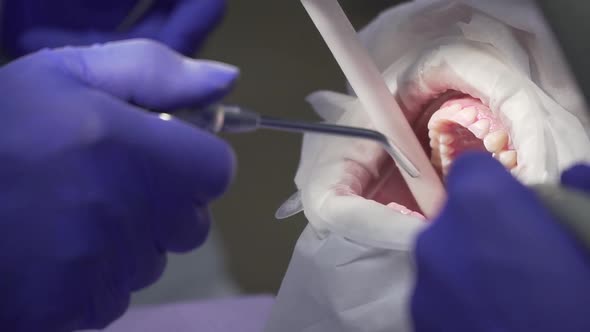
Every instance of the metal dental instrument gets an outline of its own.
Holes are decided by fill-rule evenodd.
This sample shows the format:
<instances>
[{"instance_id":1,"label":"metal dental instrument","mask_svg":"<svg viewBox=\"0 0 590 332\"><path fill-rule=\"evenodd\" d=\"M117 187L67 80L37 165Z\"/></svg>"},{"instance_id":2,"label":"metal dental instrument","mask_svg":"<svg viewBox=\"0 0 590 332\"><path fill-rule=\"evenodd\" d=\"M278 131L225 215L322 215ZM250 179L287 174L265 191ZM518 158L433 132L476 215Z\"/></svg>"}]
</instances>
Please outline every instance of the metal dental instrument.
<instances>
[{"instance_id":1,"label":"metal dental instrument","mask_svg":"<svg viewBox=\"0 0 590 332\"><path fill-rule=\"evenodd\" d=\"M302 133L314 133L347 137L371 140L380 144L403 170L413 178L420 177L420 172L416 167L393 142L384 135L377 131L354 127L320 123L313 123L280 119L265 116L238 106L219 105L196 111L188 111L176 113L176 117L184 121L209 130L214 133L224 132L231 133L238 133L251 132L262 129ZM160 115L164 119L170 118L169 114L164 113Z\"/></svg>"}]
</instances>

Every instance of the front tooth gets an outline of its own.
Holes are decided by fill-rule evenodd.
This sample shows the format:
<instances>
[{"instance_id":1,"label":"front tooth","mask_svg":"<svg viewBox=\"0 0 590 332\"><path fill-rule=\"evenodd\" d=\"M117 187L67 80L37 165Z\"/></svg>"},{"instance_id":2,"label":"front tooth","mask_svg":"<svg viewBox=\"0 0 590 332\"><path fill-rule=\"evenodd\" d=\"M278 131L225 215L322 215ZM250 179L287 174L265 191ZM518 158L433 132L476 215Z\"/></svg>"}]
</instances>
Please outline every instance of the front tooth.
<instances>
[{"instance_id":1,"label":"front tooth","mask_svg":"<svg viewBox=\"0 0 590 332\"><path fill-rule=\"evenodd\" d=\"M473 107L468 107L453 116L453 120L465 127L475 122L477 115L477 110Z\"/></svg>"},{"instance_id":2,"label":"front tooth","mask_svg":"<svg viewBox=\"0 0 590 332\"><path fill-rule=\"evenodd\" d=\"M455 139L452 135L448 134L440 134L439 139L440 143L445 144L449 144L453 143Z\"/></svg>"},{"instance_id":3,"label":"front tooth","mask_svg":"<svg viewBox=\"0 0 590 332\"><path fill-rule=\"evenodd\" d=\"M428 133L429 138L435 140L433 139L438 139L439 137L439 132L435 130L430 130Z\"/></svg>"},{"instance_id":4,"label":"front tooth","mask_svg":"<svg viewBox=\"0 0 590 332\"><path fill-rule=\"evenodd\" d=\"M509 151L503 151L498 154L498 159L506 168L511 169L517 164L517 155L516 151L512 150L507 150Z\"/></svg>"},{"instance_id":5,"label":"front tooth","mask_svg":"<svg viewBox=\"0 0 590 332\"><path fill-rule=\"evenodd\" d=\"M440 144L439 150L441 155L442 154L449 155L454 152L454 149L448 145L444 144Z\"/></svg>"},{"instance_id":6,"label":"front tooth","mask_svg":"<svg viewBox=\"0 0 590 332\"><path fill-rule=\"evenodd\" d=\"M486 119L482 119L469 126L468 128L477 138L482 139L489 133L489 131L491 124L490 120Z\"/></svg>"},{"instance_id":7,"label":"front tooth","mask_svg":"<svg viewBox=\"0 0 590 332\"><path fill-rule=\"evenodd\" d=\"M450 113L452 113L460 111L462 107L460 104L454 104L446 108L446 111Z\"/></svg>"},{"instance_id":8,"label":"front tooth","mask_svg":"<svg viewBox=\"0 0 590 332\"><path fill-rule=\"evenodd\" d=\"M457 104L453 104L453 105L448 106L441 109L437 112L435 113L438 115L447 118L449 118L453 116L462 109L461 105Z\"/></svg>"},{"instance_id":9,"label":"front tooth","mask_svg":"<svg viewBox=\"0 0 590 332\"><path fill-rule=\"evenodd\" d=\"M438 140L431 140L430 143L430 147L434 150L439 150L439 148L440 144Z\"/></svg>"},{"instance_id":10,"label":"front tooth","mask_svg":"<svg viewBox=\"0 0 590 332\"><path fill-rule=\"evenodd\" d=\"M508 142L508 137L507 133L503 130L499 130L489 134L484 138L484 145L489 152L497 152L501 150Z\"/></svg>"},{"instance_id":11,"label":"front tooth","mask_svg":"<svg viewBox=\"0 0 590 332\"><path fill-rule=\"evenodd\" d=\"M442 121L440 121L438 120L440 119L432 117L428 123L428 127L429 131L438 131L441 127Z\"/></svg>"}]
</instances>

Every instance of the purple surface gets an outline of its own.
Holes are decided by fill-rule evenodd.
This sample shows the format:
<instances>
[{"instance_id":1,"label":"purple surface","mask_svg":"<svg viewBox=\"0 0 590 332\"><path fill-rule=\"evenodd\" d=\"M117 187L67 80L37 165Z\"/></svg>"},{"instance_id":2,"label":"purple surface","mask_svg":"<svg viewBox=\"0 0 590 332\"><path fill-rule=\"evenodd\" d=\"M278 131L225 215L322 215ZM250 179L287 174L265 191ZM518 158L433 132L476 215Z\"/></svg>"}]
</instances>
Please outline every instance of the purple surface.
<instances>
[{"instance_id":1,"label":"purple surface","mask_svg":"<svg viewBox=\"0 0 590 332\"><path fill-rule=\"evenodd\" d=\"M141 307L133 308L120 319L107 328L106 332L226 332L233 331L248 332L262 332L274 300L273 296L260 296L246 297L167 305L148 307Z\"/></svg>"}]
</instances>

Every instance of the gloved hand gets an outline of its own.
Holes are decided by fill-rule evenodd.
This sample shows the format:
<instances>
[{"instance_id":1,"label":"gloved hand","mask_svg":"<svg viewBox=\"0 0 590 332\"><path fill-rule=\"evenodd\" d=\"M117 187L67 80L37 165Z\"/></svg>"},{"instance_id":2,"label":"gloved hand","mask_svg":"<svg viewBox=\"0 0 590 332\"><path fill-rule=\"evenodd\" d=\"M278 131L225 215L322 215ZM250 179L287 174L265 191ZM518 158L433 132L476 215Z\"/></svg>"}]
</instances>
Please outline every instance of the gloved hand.
<instances>
[{"instance_id":1,"label":"gloved hand","mask_svg":"<svg viewBox=\"0 0 590 332\"><path fill-rule=\"evenodd\" d=\"M188 54L196 50L203 42L206 36L222 18L225 10L225 0L51 0L6 0L4 5L2 37L4 50L13 57L48 47L53 48L68 45L86 45L133 38L149 38L165 44L179 52ZM150 8L135 25L125 31L117 30L140 2L147 4L153 3Z\"/></svg>"},{"instance_id":2,"label":"gloved hand","mask_svg":"<svg viewBox=\"0 0 590 332\"><path fill-rule=\"evenodd\" d=\"M559 224L540 203L533 193L518 182L496 161L484 154L467 155L456 162L448 178L448 201L441 214L425 232L418 238L416 252L418 275L412 302L412 312L416 331L590 331L590 317L587 313L590 303L590 256L568 231ZM590 192L590 167L579 166L563 174L563 184Z\"/></svg>"},{"instance_id":3,"label":"gloved hand","mask_svg":"<svg viewBox=\"0 0 590 332\"><path fill-rule=\"evenodd\" d=\"M207 205L226 190L234 170L234 158L230 147L218 138L177 120L166 120L129 103L159 110L210 103L228 92L238 73L233 66L185 58L154 42L135 40L85 48L69 48L53 51L43 51L20 59L0 69L0 157L0 331L69 331L88 328L101 328L122 314L128 305L130 293L154 282L164 270L167 252L184 252L197 247L206 239L210 221Z\"/></svg>"},{"instance_id":4,"label":"gloved hand","mask_svg":"<svg viewBox=\"0 0 590 332\"><path fill-rule=\"evenodd\" d=\"M577 190L590 194L590 166L586 165L576 165L568 170L562 174L561 179L561 184L569 188Z\"/></svg>"}]
</instances>

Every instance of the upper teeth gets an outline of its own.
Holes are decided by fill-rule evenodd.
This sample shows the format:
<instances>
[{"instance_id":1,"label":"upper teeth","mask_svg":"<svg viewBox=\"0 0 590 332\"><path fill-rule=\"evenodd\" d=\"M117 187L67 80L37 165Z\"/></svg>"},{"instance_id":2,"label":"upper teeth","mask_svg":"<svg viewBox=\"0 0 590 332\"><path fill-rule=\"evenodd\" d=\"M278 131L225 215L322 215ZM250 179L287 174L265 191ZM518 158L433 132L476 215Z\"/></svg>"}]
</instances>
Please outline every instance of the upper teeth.
<instances>
[{"instance_id":1,"label":"upper teeth","mask_svg":"<svg viewBox=\"0 0 590 332\"><path fill-rule=\"evenodd\" d=\"M430 144L433 151L431 160L435 166L440 166L445 175L455 156L456 144L462 143L462 138L469 140L464 133L456 129L458 125L470 131L474 136L483 141L483 146L508 169L514 168L517 163L517 155L516 151L510 148L509 143L510 139L507 131L500 128L496 128L492 131L492 121L487 118L478 118L479 111L474 107L468 107L463 109L457 104L445 107L434 113L428 123Z\"/></svg>"},{"instance_id":2,"label":"upper teeth","mask_svg":"<svg viewBox=\"0 0 590 332\"><path fill-rule=\"evenodd\" d=\"M488 134L484 139L484 144L487 150L494 153L501 151L505 147L508 142L508 134L503 130L498 130Z\"/></svg>"},{"instance_id":3,"label":"upper teeth","mask_svg":"<svg viewBox=\"0 0 590 332\"><path fill-rule=\"evenodd\" d=\"M455 140L455 139L452 135L443 133L441 133L439 137L439 139L440 143L445 144L449 144L454 142Z\"/></svg>"},{"instance_id":4,"label":"upper teeth","mask_svg":"<svg viewBox=\"0 0 590 332\"><path fill-rule=\"evenodd\" d=\"M499 159L499 160L505 167L510 169L516 166L517 160L517 155L516 151L512 150L507 150L499 153L497 158Z\"/></svg>"},{"instance_id":5,"label":"upper teeth","mask_svg":"<svg viewBox=\"0 0 590 332\"><path fill-rule=\"evenodd\" d=\"M491 123L488 119L482 119L467 127L476 137L480 139L484 139L485 137L489 132Z\"/></svg>"},{"instance_id":6,"label":"upper teeth","mask_svg":"<svg viewBox=\"0 0 590 332\"><path fill-rule=\"evenodd\" d=\"M477 114L477 110L473 107L468 107L455 114L452 119L457 123L465 127L466 127L472 124L476 121Z\"/></svg>"},{"instance_id":7,"label":"upper teeth","mask_svg":"<svg viewBox=\"0 0 590 332\"><path fill-rule=\"evenodd\" d=\"M439 147L439 151L441 155L449 155L453 153L454 151L454 149L447 144L441 143Z\"/></svg>"}]
</instances>

